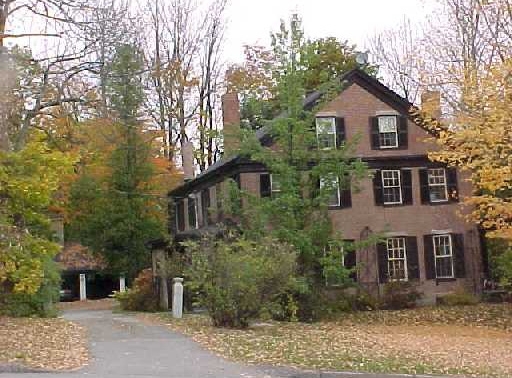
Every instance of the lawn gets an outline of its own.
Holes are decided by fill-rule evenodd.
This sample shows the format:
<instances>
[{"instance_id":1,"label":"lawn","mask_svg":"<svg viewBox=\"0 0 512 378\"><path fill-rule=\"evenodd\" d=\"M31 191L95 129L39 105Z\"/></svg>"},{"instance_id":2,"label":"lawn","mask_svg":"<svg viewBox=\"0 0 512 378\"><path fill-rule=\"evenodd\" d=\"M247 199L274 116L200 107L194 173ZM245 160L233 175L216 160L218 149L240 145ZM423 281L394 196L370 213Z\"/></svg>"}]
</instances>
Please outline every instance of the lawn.
<instances>
[{"instance_id":1,"label":"lawn","mask_svg":"<svg viewBox=\"0 0 512 378\"><path fill-rule=\"evenodd\" d=\"M335 321L323 322L313 324L268 322L254 325L246 330L217 329L211 326L208 318L203 315L189 315L179 321L164 315L151 316L172 329L184 333L215 353L226 358L247 363L281 365L312 369L407 373L414 374L456 374L485 377L512 377L512 304L500 305L482 305L462 307L439 307L400 311L377 311L348 314Z\"/></svg>"},{"instance_id":2,"label":"lawn","mask_svg":"<svg viewBox=\"0 0 512 378\"><path fill-rule=\"evenodd\" d=\"M0 317L0 364L13 364L48 370L69 370L78 368L87 363L88 354L85 330L80 326L62 319L14 318Z\"/></svg>"}]
</instances>

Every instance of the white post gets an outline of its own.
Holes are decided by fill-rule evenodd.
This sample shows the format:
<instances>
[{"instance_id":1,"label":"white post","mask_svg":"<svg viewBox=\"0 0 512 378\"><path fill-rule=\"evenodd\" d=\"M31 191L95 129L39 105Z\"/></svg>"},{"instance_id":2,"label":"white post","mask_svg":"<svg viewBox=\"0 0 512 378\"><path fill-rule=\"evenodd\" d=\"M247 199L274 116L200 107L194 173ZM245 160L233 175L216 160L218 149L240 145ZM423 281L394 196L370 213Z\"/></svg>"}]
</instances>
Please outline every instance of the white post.
<instances>
[{"instance_id":1,"label":"white post","mask_svg":"<svg viewBox=\"0 0 512 378\"><path fill-rule=\"evenodd\" d=\"M86 288L86 276L85 274L81 274L79 275L80 285L80 301L84 301L87 299Z\"/></svg>"},{"instance_id":2,"label":"white post","mask_svg":"<svg viewBox=\"0 0 512 378\"><path fill-rule=\"evenodd\" d=\"M173 279L173 293L172 310L172 314L174 318L182 318L183 314L183 278L177 277Z\"/></svg>"},{"instance_id":3,"label":"white post","mask_svg":"<svg viewBox=\"0 0 512 378\"><path fill-rule=\"evenodd\" d=\"M126 283L125 276L121 275L119 278L119 291L121 292L125 292L126 290Z\"/></svg>"}]
</instances>

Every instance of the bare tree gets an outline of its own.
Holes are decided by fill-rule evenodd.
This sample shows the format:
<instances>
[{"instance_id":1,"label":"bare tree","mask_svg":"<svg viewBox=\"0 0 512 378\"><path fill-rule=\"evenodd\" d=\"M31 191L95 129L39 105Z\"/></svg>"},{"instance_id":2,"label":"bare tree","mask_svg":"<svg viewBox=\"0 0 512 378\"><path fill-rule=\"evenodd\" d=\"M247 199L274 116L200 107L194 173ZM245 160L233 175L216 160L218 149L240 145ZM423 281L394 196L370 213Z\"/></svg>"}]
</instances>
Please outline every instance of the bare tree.
<instances>
[{"instance_id":1,"label":"bare tree","mask_svg":"<svg viewBox=\"0 0 512 378\"><path fill-rule=\"evenodd\" d=\"M404 18L401 24L395 29L390 29L374 36L369 42L371 57L378 66L383 74L388 85L405 98L414 103L417 99L420 91L420 58L418 54L419 35L412 25L410 19Z\"/></svg>"}]
</instances>

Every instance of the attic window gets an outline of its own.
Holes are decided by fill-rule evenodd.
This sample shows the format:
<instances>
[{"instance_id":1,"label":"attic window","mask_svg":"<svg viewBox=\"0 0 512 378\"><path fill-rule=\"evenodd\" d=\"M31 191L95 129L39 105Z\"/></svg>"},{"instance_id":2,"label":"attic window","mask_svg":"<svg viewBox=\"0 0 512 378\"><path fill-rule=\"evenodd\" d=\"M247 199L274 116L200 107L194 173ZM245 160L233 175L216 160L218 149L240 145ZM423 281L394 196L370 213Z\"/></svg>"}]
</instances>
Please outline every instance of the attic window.
<instances>
[{"instance_id":1,"label":"attic window","mask_svg":"<svg viewBox=\"0 0 512 378\"><path fill-rule=\"evenodd\" d=\"M336 121L335 117L316 117L316 130L318 145L319 149L336 149Z\"/></svg>"},{"instance_id":2,"label":"attic window","mask_svg":"<svg viewBox=\"0 0 512 378\"><path fill-rule=\"evenodd\" d=\"M398 147L398 137L397 116L378 116L379 140L380 148L394 148Z\"/></svg>"}]
</instances>

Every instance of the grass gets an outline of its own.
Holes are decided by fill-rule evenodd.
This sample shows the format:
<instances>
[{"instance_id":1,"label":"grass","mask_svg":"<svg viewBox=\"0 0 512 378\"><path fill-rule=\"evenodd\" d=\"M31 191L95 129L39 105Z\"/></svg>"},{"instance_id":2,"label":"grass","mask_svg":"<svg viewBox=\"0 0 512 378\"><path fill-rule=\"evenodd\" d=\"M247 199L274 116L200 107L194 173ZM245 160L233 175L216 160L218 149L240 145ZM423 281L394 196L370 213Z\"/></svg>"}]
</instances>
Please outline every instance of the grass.
<instances>
[{"instance_id":1,"label":"grass","mask_svg":"<svg viewBox=\"0 0 512 378\"><path fill-rule=\"evenodd\" d=\"M450 374L480 377L512 377L512 305L483 305L460 307L438 307L399 311L378 311L347 314L334 321L311 324L270 322L253 326L246 330L238 330L213 328L207 316L189 315L178 321L166 315L159 315L158 321L163 322L171 329L184 333L215 353L228 359L253 364L270 364L312 369L361 371L383 373L436 374ZM145 315L149 317L155 319L155 315Z\"/></svg>"},{"instance_id":2,"label":"grass","mask_svg":"<svg viewBox=\"0 0 512 378\"><path fill-rule=\"evenodd\" d=\"M85 330L76 324L60 319L16 318L0 317L0 364L21 364L29 367L47 370L72 370L80 367L87 363L88 357Z\"/></svg>"}]
</instances>

